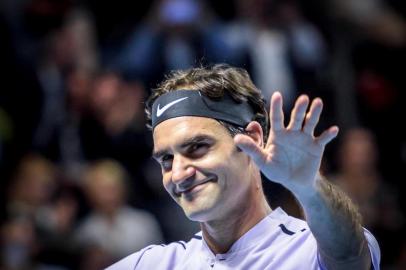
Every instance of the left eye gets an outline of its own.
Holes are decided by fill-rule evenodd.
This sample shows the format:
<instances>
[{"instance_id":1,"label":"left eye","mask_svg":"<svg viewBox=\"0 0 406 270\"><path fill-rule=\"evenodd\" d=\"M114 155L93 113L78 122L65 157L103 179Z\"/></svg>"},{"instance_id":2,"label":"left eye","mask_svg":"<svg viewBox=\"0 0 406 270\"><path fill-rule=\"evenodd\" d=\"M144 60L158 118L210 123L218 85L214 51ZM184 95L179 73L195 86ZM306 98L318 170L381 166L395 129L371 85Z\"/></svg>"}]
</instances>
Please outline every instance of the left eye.
<instances>
[{"instance_id":1,"label":"left eye","mask_svg":"<svg viewBox=\"0 0 406 270\"><path fill-rule=\"evenodd\" d=\"M190 147L188 150L189 153L192 154L203 154L204 150L205 152L206 150L209 146L208 144L202 143L197 143L199 144L195 144L191 146Z\"/></svg>"}]
</instances>

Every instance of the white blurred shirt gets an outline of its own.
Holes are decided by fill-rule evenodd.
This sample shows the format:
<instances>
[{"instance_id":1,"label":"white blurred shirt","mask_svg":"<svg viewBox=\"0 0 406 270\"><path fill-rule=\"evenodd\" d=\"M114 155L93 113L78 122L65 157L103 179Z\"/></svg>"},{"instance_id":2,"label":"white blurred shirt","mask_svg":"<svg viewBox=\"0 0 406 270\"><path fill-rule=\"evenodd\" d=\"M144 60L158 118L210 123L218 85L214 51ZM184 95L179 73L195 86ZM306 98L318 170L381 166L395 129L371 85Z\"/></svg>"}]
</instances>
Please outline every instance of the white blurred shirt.
<instances>
[{"instance_id":1,"label":"white blurred shirt","mask_svg":"<svg viewBox=\"0 0 406 270\"><path fill-rule=\"evenodd\" d=\"M162 234L157 221L152 215L145 211L127 207L124 207L120 210L119 210L113 221L107 220L105 216L95 213L86 218L79 228L76 235L79 242L83 245L96 245L107 251L115 257L119 258L127 255L146 246L159 243L163 241Z\"/></svg>"}]
</instances>

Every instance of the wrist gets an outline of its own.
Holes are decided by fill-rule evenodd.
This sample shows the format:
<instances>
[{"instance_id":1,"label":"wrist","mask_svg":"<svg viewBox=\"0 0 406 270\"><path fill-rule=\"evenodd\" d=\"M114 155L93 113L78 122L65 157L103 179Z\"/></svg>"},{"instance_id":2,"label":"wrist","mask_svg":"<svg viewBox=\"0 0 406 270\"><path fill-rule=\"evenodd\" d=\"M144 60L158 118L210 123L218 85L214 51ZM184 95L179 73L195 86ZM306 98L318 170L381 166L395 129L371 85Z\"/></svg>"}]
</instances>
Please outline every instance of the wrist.
<instances>
[{"instance_id":1,"label":"wrist","mask_svg":"<svg viewBox=\"0 0 406 270\"><path fill-rule=\"evenodd\" d=\"M321 189L322 181L324 181L322 177L319 173L317 173L314 179L310 184L297 186L290 188L288 188L294 195L302 205L305 204L313 202L316 200L320 199L321 193Z\"/></svg>"}]
</instances>

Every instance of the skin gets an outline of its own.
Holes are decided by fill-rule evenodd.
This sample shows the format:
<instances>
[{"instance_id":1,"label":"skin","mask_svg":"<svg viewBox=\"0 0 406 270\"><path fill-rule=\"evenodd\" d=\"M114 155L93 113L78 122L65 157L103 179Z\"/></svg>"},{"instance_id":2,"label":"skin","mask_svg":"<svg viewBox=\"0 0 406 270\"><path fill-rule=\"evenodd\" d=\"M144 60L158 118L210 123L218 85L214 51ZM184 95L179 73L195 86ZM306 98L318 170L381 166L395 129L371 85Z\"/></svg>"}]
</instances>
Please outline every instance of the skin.
<instances>
[{"instance_id":1,"label":"skin","mask_svg":"<svg viewBox=\"0 0 406 270\"><path fill-rule=\"evenodd\" d=\"M173 118L163 122L154 129L154 156L162 167L164 186L173 199L181 206L189 218L200 222L205 240L214 253L225 253L235 241L272 211L265 201L260 182L260 170L270 180L281 184L290 190L296 196L304 210L307 222L316 239L321 257L329 269L370 269L370 259L361 226L354 218L354 212L344 195L339 193L330 185L323 181L318 173L325 146L338 135L338 127L334 126L322 132L320 136L314 136L314 130L319 120L323 105L321 99L317 98L309 105L309 98L304 95L298 98L292 111L288 126L284 127L284 115L282 109L282 96L277 92L271 97L270 119L271 127L268 141L263 143L263 132L258 122L252 122L246 127L247 135L238 134L233 139L225 129L213 119L194 117L185 117ZM208 146L202 146L189 141L201 135L213 139ZM243 151L237 151L237 147Z\"/></svg>"}]
</instances>

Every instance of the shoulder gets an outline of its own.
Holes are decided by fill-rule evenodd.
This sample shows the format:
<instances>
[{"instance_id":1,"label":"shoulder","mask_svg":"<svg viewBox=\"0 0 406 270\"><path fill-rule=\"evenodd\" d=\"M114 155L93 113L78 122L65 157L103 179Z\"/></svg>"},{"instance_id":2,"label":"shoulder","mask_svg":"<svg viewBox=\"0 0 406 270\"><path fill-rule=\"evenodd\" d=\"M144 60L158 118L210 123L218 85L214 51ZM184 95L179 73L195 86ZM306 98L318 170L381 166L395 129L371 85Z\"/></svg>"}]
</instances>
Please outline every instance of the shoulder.
<instances>
[{"instance_id":1,"label":"shoulder","mask_svg":"<svg viewBox=\"0 0 406 270\"><path fill-rule=\"evenodd\" d=\"M277 232L282 236L290 237L294 238L301 237L305 237L310 236L311 232L308 225L306 221L289 215L284 212L281 208L276 208L269 217L275 221L277 225Z\"/></svg>"},{"instance_id":2,"label":"shoulder","mask_svg":"<svg viewBox=\"0 0 406 270\"><path fill-rule=\"evenodd\" d=\"M151 245L143 249L128 256L107 268L107 270L153 269L158 269L158 267L164 269L168 269L173 266L185 260L189 255L194 253L199 243L201 243L201 234L196 234L190 241L186 242L182 241L178 241L165 245L164 244L158 245Z\"/></svg>"},{"instance_id":3,"label":"shoulder","mask_svg":"<svg viewBox=\"0 0 406 270\"><path fill-rule=\"evenodd\" d=\"M285 258L289 257L303 262L309 260L316 261L317 253L317 244L313 235L306 221L288 215L280 208L275 208L264 223L264 229L260 231L261 239L259 241L263 243L267 250L267 252L272 254L277 258Z\"/></svg>"}]
</instances>

